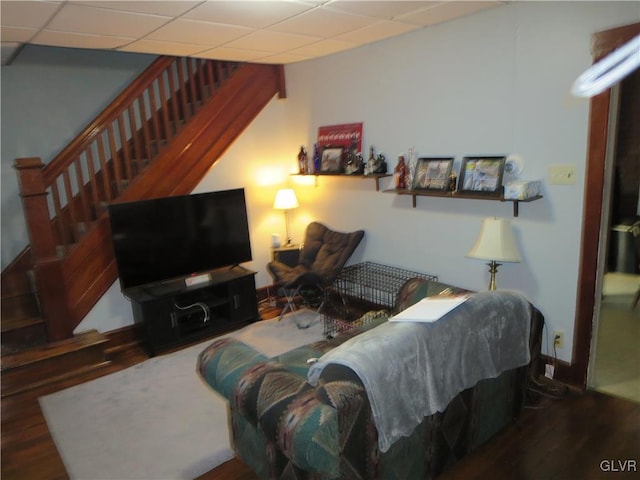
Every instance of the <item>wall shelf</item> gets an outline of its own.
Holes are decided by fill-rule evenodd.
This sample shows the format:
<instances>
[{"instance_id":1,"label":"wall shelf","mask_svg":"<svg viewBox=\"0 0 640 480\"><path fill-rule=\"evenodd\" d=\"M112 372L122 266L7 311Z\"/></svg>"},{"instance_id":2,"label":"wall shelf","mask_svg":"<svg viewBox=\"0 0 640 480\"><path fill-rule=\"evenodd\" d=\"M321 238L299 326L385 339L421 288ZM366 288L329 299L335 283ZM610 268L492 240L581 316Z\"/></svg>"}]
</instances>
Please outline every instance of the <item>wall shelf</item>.
<instances>
[{"instance_id":1,"label":"wall shelf","mask_svg":"<svg viewBox=\"0 0 640 480\"><path fill-rule=\"evenodd\" d=\"M416 208L416 197L430 197L451 198L455 198L477 200L490 200L504 202L513 202L513 216L518 218L519 212L519 203L528 203L543 198L542 195L535 196L524 200L510 199L505 199L503 195L497 196L492 196L480 194L475 194L455 192L420 191L404 189L390 189L382 191L385 193L392 193L398 195L407 195L412 197L413 208Z\"/></svg>"},{"instance_id":2,"label":"wall shelf","mask_svg":"<svg viewBox=\"0 0 640 480\"><path fill-rule=\"evenodd\" d=\"M392 176L392 173L378 174L349 174L341 173L321 172L323 173L299 174L292 174L295 176L307 177L311 176L315 177L317 183L317 178L323 176L332 177L358 178L363 179L374 179L376 186L376 191L380 190L379 183L380 179L383 178Z\"/></svg>"}]
</instances>

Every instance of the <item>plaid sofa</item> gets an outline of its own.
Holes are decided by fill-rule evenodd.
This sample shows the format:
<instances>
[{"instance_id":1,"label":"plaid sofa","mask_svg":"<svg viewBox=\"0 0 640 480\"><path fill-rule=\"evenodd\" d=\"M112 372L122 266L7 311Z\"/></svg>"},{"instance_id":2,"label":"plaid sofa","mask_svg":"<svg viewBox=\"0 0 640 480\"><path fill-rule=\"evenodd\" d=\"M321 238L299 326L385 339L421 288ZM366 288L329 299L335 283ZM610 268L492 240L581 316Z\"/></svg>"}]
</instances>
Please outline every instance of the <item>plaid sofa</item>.
<instances>
[{"instance_id":1,"label":"plaid sofa","mask_svg":"<svg viewBox=\"0 0 640 480\"><path fill-rule=\"evenodd\" d=\"M232 337L215 341L198 356L198 371L206 382L229 401L231 434L235 453L262 479L384 479L433 478L490 438L514 419L522 408L528 376L532 374L540 352L543 317L533 306L530 345L532 359L529 365L504 372L498 378L486 379L457 395L443 412L426 417L410 436L401 438L385 453L378 449L377 435L366 393L358 377L347 366L331 365L324 369L318 386L314 387L307 382L308 359L317 358L346 340L385 321L387 317L379 312L369 312L356 329L329 339L303 346L270 359ZM398 309L406 308L421 298L449 289L455 293L462 290L446 284L420 279L411 279L404 285L398 295Z\"/></svg>"}]
</instances>

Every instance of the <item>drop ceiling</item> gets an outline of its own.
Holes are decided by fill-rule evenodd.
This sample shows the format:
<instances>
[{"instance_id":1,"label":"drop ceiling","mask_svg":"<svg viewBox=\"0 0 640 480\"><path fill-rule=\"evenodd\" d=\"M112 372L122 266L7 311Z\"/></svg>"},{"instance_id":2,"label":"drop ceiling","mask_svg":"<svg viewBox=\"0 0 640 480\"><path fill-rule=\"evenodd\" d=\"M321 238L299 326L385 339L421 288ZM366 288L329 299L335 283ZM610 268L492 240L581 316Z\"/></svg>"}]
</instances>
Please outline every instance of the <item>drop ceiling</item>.
<instances>
[{"instance_id":1,"label":"drop ceiling","mask_svg":"<svg viewBox=\"0 0 640 480\"><path fill-rule=\"evenodd\" d=\"M284 64L307 60L347 50L502 5L504 1L429 1L289 0L283 1L247 0L97 1L25 1L1 0L0 15L3 65L18 54L22 45L29 44L75 48L96 49L162 55L188 56L224 60Z\"/></svg>"}]
</instances>

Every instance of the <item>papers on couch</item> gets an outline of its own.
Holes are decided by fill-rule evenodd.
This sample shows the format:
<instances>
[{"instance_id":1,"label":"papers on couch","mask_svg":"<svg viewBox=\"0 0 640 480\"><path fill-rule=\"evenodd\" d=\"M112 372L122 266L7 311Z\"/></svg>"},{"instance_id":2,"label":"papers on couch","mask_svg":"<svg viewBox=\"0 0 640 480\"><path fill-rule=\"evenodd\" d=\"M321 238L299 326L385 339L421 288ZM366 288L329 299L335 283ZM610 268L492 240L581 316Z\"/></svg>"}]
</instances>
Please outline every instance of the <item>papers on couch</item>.
<instances>
[{"instance_id":1,"label":"papers on couch","mask_svg":"<svg viewBox=\"0 0 640 480\"><path fill-rule=\"evenodd\" d=\"M424 298L408 308L400 312L396 315L390 318L389 321L396 322L424 322L429 323L434 322L466 301L468 297L466 294L459 296L434 296Z\"/></svg>"}]
</instances>

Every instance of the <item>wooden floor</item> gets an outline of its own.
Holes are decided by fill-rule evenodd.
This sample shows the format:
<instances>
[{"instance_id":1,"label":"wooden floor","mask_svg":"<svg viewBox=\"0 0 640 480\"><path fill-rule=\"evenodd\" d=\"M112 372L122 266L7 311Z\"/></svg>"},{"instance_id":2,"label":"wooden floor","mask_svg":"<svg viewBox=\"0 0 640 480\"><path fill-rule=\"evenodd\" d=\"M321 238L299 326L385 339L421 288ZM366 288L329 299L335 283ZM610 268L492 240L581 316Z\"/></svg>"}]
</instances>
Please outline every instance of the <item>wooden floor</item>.
<instances>
[{"instance_id":1,"label":"wooden floor","mask_svg":"<svg viewBox=\"0 0 640 480\"><path fill-rule=\"evenodd\" d=\"M533 408L527 408L520 417L517 425L513 425L440 477L444 480L490 479L494 480L587 479L613 478L617 479L640 478L640 405L589 390L586 394L571 396L561 400L543 399ZM2 480L19 479L61 479L69 478L49 432L38 402L39 397L136 364L148 358L145 352L138 347L132 347L113 355L111 365L100 374L94 373L2 399L1 440L1 476ZM248 480L258 478L239 461L233 460L200 477L201 480ZM636 472L621 472L622 465L629 467L635 465ZM601 471L600 465L617 469L609 473Z\"/></svg>"}]
</instances>

